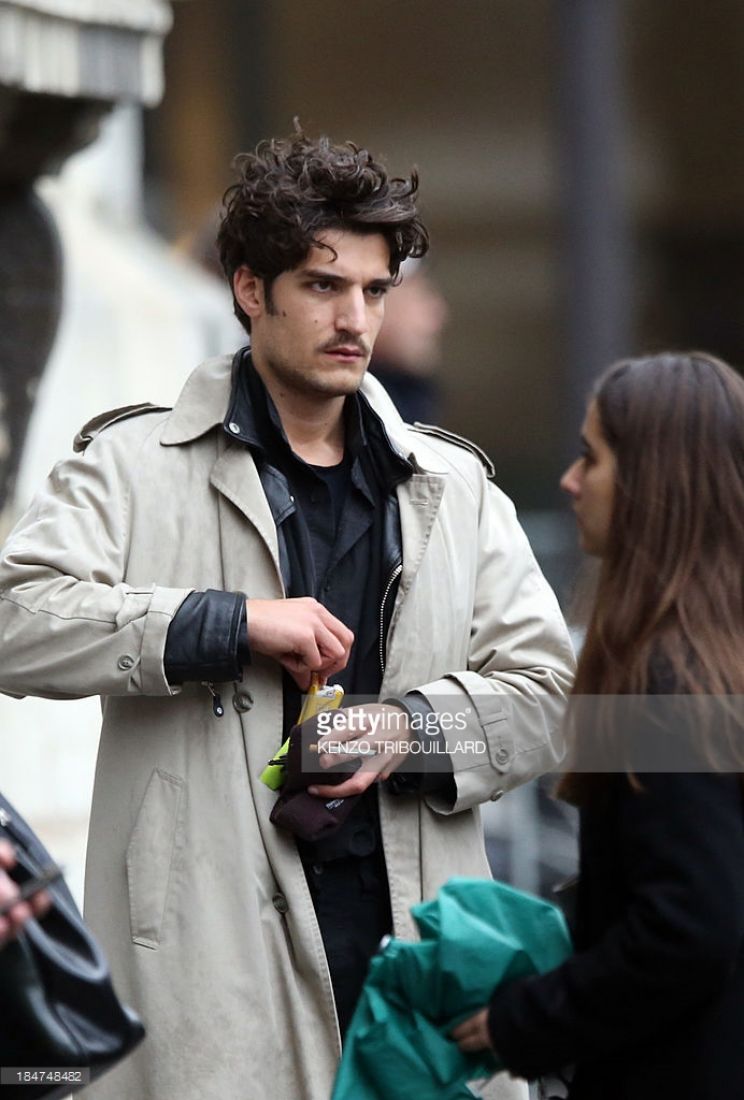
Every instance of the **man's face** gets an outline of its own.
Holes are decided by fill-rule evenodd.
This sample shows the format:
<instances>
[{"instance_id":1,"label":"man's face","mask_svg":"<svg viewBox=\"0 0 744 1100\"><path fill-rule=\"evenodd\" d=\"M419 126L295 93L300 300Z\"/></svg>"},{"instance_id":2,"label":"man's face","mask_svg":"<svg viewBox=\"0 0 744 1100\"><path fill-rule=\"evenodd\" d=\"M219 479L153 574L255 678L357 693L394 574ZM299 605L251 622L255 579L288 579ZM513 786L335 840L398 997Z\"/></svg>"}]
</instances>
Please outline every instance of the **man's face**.
<instances>
[{"instance_id":1,"label":"man's face","mask_svg":"<svg viewBox=\"0 0 744 1100\"><path fill-rule=\"evenodd\" d=\"M246 268L238 269L234 281L236 296L251 318L252 355L255 365L270 386L272 382L286 392L329 399L354 393L361 383L384 315L384 297L391 282L389 249L382 234L364 235L336 229L320 233L317 240L334 248L336 256L326 248L314 247L299 267L282 273L274 280L268 301L263 283Z\"/></svg>"}]
</instances>

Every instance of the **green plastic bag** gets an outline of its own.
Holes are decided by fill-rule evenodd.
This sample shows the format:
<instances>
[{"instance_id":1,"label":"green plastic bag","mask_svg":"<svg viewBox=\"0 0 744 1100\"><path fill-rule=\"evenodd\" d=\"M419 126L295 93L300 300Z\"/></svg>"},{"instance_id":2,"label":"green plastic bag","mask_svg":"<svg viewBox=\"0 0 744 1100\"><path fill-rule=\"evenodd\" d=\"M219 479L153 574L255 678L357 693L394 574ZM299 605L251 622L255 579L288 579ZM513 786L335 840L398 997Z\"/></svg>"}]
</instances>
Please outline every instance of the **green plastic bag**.
<instances>
[{"instance_id":1,"label":"green plastic bag","mask_svg":"<svg viewBox=\"0 0 744 1100\"><path fill-rule=\"evenodd\" d=\"M448 1036L455 1025L485 1006L500 983L554 969L571 954L571 942L562 912L550 903L498 882L454 877L444 885L435 899L411 908L421 936L420 943L392 939L371 962L369 973L345 1039L343 1054L331 1100L454 1100L471 1100L474 1094L466 1082L491 1078L501 1067L491 1051L466 1056Z\"/></svg>"}]
</instances>

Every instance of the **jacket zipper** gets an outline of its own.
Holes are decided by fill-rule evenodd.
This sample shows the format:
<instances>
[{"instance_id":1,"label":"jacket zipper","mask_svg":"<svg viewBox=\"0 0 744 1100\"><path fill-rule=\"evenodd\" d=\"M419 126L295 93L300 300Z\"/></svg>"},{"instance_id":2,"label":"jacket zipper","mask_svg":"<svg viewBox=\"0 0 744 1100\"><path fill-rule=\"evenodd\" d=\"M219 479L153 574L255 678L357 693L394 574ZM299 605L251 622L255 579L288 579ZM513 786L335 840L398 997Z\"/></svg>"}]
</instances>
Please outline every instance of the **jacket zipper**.
<instances>
[{"instance_id":1,"label":"jacket zipper","mask_svg":"<svg viewBox=\"0 0 744 1100\"><path fill-rule=\"evenodd\" d=\"M212 682L206 681L202 682L202 686L206 687L212 699L212 708L214 716L221 719L224 715L224 708L222 703L220 694L216 690Z\"/></svg>"},{"instance_id":2,"label":"jacket zipper","mask_svg":"<svg viewBox=\"0 0 744 1100\"><path fill-rule=\"evenodd\" d=\"M385 604L395 581L400 576L403 566L400 562L395 568L388 581L381 601L380 612L379 653L381 670L384 675L385 669L385 651L384 620Z\"/></svg>"}]
</instances>

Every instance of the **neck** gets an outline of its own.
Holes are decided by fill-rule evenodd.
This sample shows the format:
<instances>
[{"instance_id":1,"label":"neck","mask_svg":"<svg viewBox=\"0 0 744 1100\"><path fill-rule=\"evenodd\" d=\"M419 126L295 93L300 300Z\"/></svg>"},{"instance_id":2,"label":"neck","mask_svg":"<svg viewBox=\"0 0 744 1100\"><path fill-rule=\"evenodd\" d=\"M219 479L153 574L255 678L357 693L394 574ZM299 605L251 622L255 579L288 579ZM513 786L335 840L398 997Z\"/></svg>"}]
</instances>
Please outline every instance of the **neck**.
<instances>
[{"instance_id":1,"label":"neck","mask_svg":"<svg viewBox=\"0 0 744 1100\"><path fill-rule=\"evenodd\" d=\"M286 386L269 372L262 369L254 357L254 365L273 401L293 452L309 464L323 466L337 465L344 457L345 440L344 406L346 399L344 395L332 397L320 394L299 393Z\"/></svg>"}]
</instances>

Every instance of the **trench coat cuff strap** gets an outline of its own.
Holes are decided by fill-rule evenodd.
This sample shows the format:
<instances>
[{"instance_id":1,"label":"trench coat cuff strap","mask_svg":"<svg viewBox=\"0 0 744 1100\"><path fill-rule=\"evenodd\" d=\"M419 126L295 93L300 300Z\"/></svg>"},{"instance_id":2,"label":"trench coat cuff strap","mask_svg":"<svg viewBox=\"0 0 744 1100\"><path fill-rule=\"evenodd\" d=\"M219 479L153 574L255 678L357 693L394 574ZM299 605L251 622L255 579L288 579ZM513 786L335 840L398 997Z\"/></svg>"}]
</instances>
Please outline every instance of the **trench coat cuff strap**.
<instances>
[{"instance_id":1,"label":"trench coat cuff strap","mask_svg":"<svg viewBox=\"0 0 744 1100\"><path fill-rule=\"evenodd\" d=\"M164 658L166 641L169 627L178 609L193 590L189 588L177 589L155 586L145 618L141 652L141 690L144 695L174 695L179 693L180 687L169 684L165 673Z\"/></svg>"},{"instance_id":2,"label":"trench coat cuff strap","mask_svg":"<svg viewBox=\"0 0 744 1100\"><path fill-rule=\"evenodd\" d=\"M510 734L504 697L490 689L477 674L465 672L452 674L416 689L426 698L437 714L452 768L453 784L449 791L455 796L451 799L438 790L425 794L427 803L435 812L447 815L468 809L489 799L494 800L500 797L507 784L505 778L514 756L513 740Z\"/></svg>"}]
</instances>

